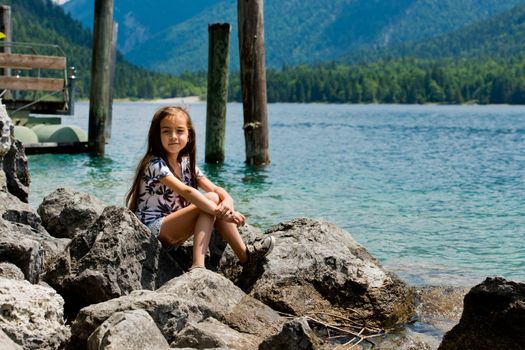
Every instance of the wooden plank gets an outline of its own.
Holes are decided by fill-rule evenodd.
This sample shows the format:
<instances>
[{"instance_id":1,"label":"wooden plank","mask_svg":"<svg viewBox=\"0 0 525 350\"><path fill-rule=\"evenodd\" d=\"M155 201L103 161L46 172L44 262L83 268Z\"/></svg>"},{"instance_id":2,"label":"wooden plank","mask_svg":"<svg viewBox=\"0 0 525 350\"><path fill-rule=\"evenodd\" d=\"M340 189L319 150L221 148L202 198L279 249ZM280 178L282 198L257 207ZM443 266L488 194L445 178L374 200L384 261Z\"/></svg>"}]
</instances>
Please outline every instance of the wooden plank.
<instances>
[{"instance_id":1,"label":"wooden plank","mask_svg":"<svg viewBox=\"0 0 525 350\"><path fill-rule=\"evenodd\" d=\"M0 76L0 90L6 89L11 90L27 90L50 91L59 91L65 89L65 83L64 79L52 78L45 78L23 77L16 77Z\"/></svg>"},{"instance_id":2,"label":"wooden plank","mask_svg":"<svg viewBox=\"0 0 525 350\"><path fill-rule=\"evenodd\" d=\"M66 58L62 56L50 56L38 55L18 54L0 53L0 67L4 67L18 69L65 69L66 65Z\"/></svg>"},{"instance_id":3,"label":"wooden plank","mask_svg":"<svg viewBox=\"0 0 525 350\"><path fill-rule=\"evenodd\" d=\"M22 99L18 100L6 99L2 98L2 102L8 110L12 110L12 111L20 109L33 113L51 115L63 115L68 114L68 106L66 102L62 100L56 101L50 101L48 100L35 102L34 100L30 100ZM30 104L32 104L28 107L25 107Z\"/></svg>"}]
</instances>

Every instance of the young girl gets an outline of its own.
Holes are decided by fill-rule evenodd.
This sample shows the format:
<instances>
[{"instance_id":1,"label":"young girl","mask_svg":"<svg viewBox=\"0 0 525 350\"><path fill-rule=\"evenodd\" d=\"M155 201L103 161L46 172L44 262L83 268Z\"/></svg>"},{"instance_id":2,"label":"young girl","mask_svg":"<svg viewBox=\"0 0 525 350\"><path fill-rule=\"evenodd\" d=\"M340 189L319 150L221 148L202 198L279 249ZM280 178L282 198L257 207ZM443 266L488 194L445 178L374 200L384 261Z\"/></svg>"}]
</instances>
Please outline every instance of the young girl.
<instances>
[{"instance_id":1,"label":"young girl","mask_svg":"<svg viewBox=\"0 0 525 350\"><path fill-rule=\"evenodd\" d=\"M225 240L232 248L242 264L256 262L268 255L273 248L275 240L273 236L268 236L247 247L241 238L237 226L245 224L245 217L234 209L233 199L225 190L207 179L196 165L196 134L190 117L187 111L181 107L167 106L157 110L153 117L148 134L148 148L137 168L134 181L126 197L126 204L160 241L164 247L179 246L193 235L193 259L191 269L203 267L212 231L214 225ZM205 193L201 193L197 188L201 188Z\"/></svg>"}]
</instances>

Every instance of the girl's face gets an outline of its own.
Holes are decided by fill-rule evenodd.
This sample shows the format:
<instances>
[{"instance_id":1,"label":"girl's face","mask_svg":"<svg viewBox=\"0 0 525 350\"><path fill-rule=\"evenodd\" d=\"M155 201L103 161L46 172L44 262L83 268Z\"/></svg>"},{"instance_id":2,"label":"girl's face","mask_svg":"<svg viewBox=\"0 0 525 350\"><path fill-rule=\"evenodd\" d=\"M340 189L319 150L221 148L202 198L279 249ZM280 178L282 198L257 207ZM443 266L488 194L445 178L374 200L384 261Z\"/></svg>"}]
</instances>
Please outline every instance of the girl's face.
<instances>
[{"instance_id":1,"label":"girl's face","mask_svg":"<svg viewBox=\"0 0 525 350\"><path fill-rule=\"evenodd\" d=\"M160 136L162 145L167 155L176 157L183 148L187 145L189 138L189 131L187 125L187 117L182 113L178 113L178 114L167 116L160 123Z\"/></svg>"}]
</instances>

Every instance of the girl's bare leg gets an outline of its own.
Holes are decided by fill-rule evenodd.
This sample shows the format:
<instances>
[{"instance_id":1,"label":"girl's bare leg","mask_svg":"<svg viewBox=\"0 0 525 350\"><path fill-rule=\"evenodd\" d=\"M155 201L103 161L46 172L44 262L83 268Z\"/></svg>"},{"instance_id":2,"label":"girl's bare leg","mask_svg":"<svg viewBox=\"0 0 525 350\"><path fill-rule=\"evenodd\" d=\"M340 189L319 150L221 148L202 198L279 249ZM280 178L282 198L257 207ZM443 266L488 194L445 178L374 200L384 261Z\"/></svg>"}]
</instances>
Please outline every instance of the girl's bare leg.
<instances>
[{"instance_id":1,"label":"girl's bare leg","mask_svg":"<svg viewBox=\"0 0 525 350\"><path fill-rule=\"evenodd\" d=\"M187 207L179 210L164 217L160 230L159 239L163 245L163 246L168 247L175 245L180 245L192 235L198 218L201 212L195 205L190 205Z\"/></svg>"},{"instance_id":2,"label":"girl's bare leg","mask_svg":"<svg viewBox=\"0 0 525 350\"><path fill-rule=\"evenodd\" d=\"M246 246L241 237L238 231L236 224L224 221L225 220L216 220L215 225L218 231L226 242L230 245L239 259L240 263L244 263L248 261L247 251Z\"/></svg>"},{"instance_id":3,"label":"girl's bare leg","mask_svg":"<svg viewBox=\"0 0 525 350\"><path fill-rule=\"evenodd\" d=\"M201 213L198 218L195 225L193 240L193 258L192 267L205 267L205 257L209 244L214 223L215 217L212 215L204 213Z\"/></svg>"},{"instance_id":4,"label":"girl's bare leg","mask_svg":"<svg viewBox=\"0 0 525 350\"><path fill-rule=\"evenodd\" d=\"M192 235L194 235L193 257L192 267L197 266L204 266L204 259L208 246L215 218L214 216L203 212L191 203L189 206L168 215L163 219L160 231L159 239L164 246L170 246L174 245L178 246L185 242ZM219 199L217 195L213 193L207 193L205 197L217 203Z\"/></svg>"}]
</instances>

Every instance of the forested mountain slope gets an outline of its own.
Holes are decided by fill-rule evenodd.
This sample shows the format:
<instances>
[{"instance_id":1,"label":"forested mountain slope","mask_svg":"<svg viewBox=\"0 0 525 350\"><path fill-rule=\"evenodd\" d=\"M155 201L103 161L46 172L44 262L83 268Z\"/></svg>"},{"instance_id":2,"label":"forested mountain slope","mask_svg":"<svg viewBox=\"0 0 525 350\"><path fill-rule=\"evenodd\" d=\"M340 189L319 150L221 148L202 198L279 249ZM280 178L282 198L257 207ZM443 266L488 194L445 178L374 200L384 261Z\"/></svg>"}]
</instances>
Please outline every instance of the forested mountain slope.
<instances>
[{"instance_id":1,"label":"forested mountain slope","mask_svg":"<svg viewBox=\"0 0 525 350\"><path fill-rule=\"evenodd\" d=\"M408 42L383 48L369 49L364 49L342 57L340 62L358 62L373 61L379 59L398 57L436 58L445 57L469 57L477 59L486 58L512 59L525 56L525 5L519 5L507 11L491 18L474 23L458 30L429 39L417 42Z\"/></svg>"},{"instance_id":2,"label":"forested mountain slope","mask_svg":"<svg viewBox=\"0 0 525 350\"><path fill-rule=\"evenodd\" d=\"M308 0L265 0L265 31L267 62L268 68L301 63L316 63L334 60L357 49L365 47L380 47L408 41L418 41L449 32L480 20L489 18L520 4L525 4L525 0L395 0L332 0L328 1ZM153 2L121 0L115 3L115 17L119 24L119 44L128 59L139 65L167 72L196 71L206 69L208 36L207 27L208 23L227 22L232 24L231 44L232 54L230 61L233 69L238 67L238 51L236 21L236 1L228 0L160 0ZM94 0L72 0L64 5L73 16L82 20L85 25L91 25Z\"/></svg>"}]
</instances>

